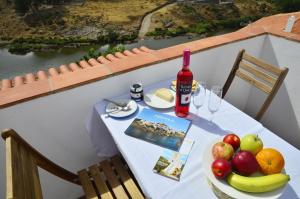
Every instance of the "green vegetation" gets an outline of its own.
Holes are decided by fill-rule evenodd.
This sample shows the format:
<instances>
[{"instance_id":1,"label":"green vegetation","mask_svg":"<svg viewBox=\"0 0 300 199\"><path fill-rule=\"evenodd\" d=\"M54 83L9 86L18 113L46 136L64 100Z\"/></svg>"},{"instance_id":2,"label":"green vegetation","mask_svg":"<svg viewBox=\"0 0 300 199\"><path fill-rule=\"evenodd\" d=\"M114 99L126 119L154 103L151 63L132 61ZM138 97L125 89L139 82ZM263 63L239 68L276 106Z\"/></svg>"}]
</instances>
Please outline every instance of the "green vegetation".
<instances>
[{"instance_id":1,"label":"green vegetation","mask_svg":"<svg viewBox=\"0 0 300 199\"><path fill-rule=\"evenodd\" d=\"M27 0L14 0L15 5L15 9L17 13L21 14L19 15L24 15L29 9L30 2Z\"/></svg>"},{"instance_id":2,"label":"green vegetation","mask_svg":"<svg viewBox=\"0 0 300 199\"><path fill-rule=\"evenodd\" d=\"M108 34L98 36L97 39L92 39L85 37L64 37L66 38L58 37L42 37L44 36L36 37L18 38L13 40L13 41L9 46L9 52L17 54L25 54L31 51L37 51L53 49L61 48L66 46L75 47L82 45L86 45L97 44L101 45L108 44L115 46L119 43L132 42L137 38L137 34L127 34L121 35L111 30ZM107 49L112 52L116 50L120 51L121 49L114 47Z\"/></svg>"},{"instance_id":3,"label":"green vegetation","mask_svg":"<svg viewBox=\"0 0 300 199\"><path fill-rule=\"evenodd\" d=\"M147 36L152 36L156 37L159 36L172 36L170 37L183 35L187 33L195 33L200 35L203 34L207 34L209 35L214 33L215 32L225 29L237 29L242 27L246 24L250 22L254 21L262 17L263 16L257 15L259 16L245 16L238 18L232 18L221 20L213 20L209 21L207 20L199 22L195 24L193 24L188 27L184 27L180 26L176 28L166 28L168 29L157 28L153 31L147 33Z\"/></svg>"},{"instance_id":4,"label":"green vegetation","mask_svg":"<svg viewBox=\"0 0 300 199\"><path fill-rule=\"evenodd\" d=\"M217 5L215 4L188 3L184 2L174 4L165 9L162 9L155 13L152 18L153 22L150 27L147 36L152 36L156 38L165 37L170 37L182 35L189 33L205 36L215 35L219 32L224 32L233 31L243 27L250 23L259 19L259 18L275 14L279 12L279 10L273 0L235 0L234 3L222 4Z\"/></svg>"},{"instance_id":5,"label":"green vegetation","mask_svg":"<svg viewBox=\"0 0 300 199\"><path fill-rule=\"evenodd\" d=\"M37 51L60 48L65 46L70 47L76 47L81 45L100 44L98 45L108 44L117 45L115 44L131 42L137 40L138 30L143 15L148 12L167 2L169 0L130 0L114 1L86 0L84 4L75 6L72 4L76 1L68 0L11 0L11 6L1 7L0 22L0 40L11 42L8 46L11 53L26 53L30 51ZM191 3L174 3L171 7L161 9L152 16L152 22L150 31L145 35L155 37L173 37L183 35L190 33L206 36L212 35L223 30L236 30L261 17L271 15L280 12L288 12L300 10L300 0L235 0L235 4L220 4L222 5ZM18 18L16 13L23 16Z\"/></svg>"},{"instance_id":6,"label":"green vegetation","mask_svg":"<svg viewBox=\"0 0 300 199\"><path fill-rule=\"evenodd\" d=\"M284 12L291 12L300 11L300 0L274 0L280 9Z\"/></svg>"},{"instance_id":7,"label":"green vegetation","mask_svg":"<svg viewBox=\"0 0 300 199\"><path fill-rule=\"evenodd\" d=\"M119 43L130 42L134 41L137 37L138 36L138 32L130 32L125 34L121 34L117 31L110 29L109 28L105 34L103 34L99 35L96 40L96 42L104 44L115 44Z\"/></svg>"},{"instance_id":8,"label":"green vegetation","mask_svg":"<svg viewBox=\"0 0 300 199\"><path fill-rule=\"evenodd\" d=\"M9 52L17 54L26 54L27 52L34 51L40 51L44 49L55 48L63 47L68 45L73 46L83 45L87 45L93 42L93 40L87 38L75 37L60 38L52 37L46 37L40 36L42 37L38 37L18 38L13 40L9 46Z\"/></svg>"},{"instance_id":9,"label":"green vegetation","mask_svg":"<svg viewBox=\"0 0 300 199\"><path fill-rule=\"evenodd\" d=\"M259 19L264 16L262 15L257 15L255 16L243 16L239 18L232 18L223 20L219 20L213 21L213 25L218 29L226 28L230 29L234 29L243 27L246 24L250 23Z\"/></svg>"},{"instance_id":10,"label":"green vegetation","mask_svg":"<svg viewBox=\"0 0 300 199\"><path fill-rule=\"evenodd\" d=\"M169 29L155 28L155 30L151 32L146 33L146 36L155 36L153 37L162 36L168 36L173 37L183 35L189 32L189 29L185 28L180 26L180 27L173 29Z\"/></svg>"},{"instance_id":11,"label":"green vegetation","mask_svg":"<svg viewBox=\"0 0 300 199\"><path fill-rule=\"evenodd\" d=\"M64 2L63 0L14 0L14 6L16 13L17 13L22 16L29 12L30 11L33 13L37 13L38 9L41 4L54 5Z\"/></svg>"},{"instance_id":12,"label":"green vegetation","mask_svg":"<svg viewBox=\"0 0 300 199\"><path fill-rule=\"evenodd\" d=\"M115 45L111 45L103 52L102 52L99 50L95 50L94 48L90 48L87 54L83 56L80 60L86 60L86 61L92 58L98 59L97 58L100 56L105 56L109 54L115 54L117 52L124 52L126 50L124 45L119 45L113 46Z\"/></svg>"},{"instance_id":13,"label":"green vegetation","mask_svg":"<svg viewBox=\"0 0 300 199\"><path fill-rule=\"evenodd\" d=\"M82 37L91 39L95 41L120 43L135 40L137 36L142 18L147 13L167 2L167 0L115 0L111 1L105 0L0 0L0 40L11 42L11 41L20 37L25 38L33 38L42 36L46 38L51 37L59 38L74 37Z\"/></svg>"},{"instance_id":14,"label":"green vegetation","mask_svg":"<svg viewBox=\"0 0 300 199\"><path fill-rule=\"evenodd\" d=\"M15 44L10 44L9 47L9 52L15 54L20 54L22 55L27 53L33 50L38 51L42 50L43 48L43 46L39 44L35 44L19 43L13 43Z\"/></svg>"},{"instance_id":15,"label":"green vegetation","mask_svg":"<svg viewBox=\"0 0 300 199\"><path fill-rule=\"evenodd\" d=\"M87 38L77 37L68 37L64 38L50 37L46 37L40 36L42 37L38 37L18 38L14 40L13 39L13 43L16 43L20 44L24 43L31 44L39 44L44 43L42 44L57 45L64 45L72 43L88 43L94 41L92 40Z\"/></svg>"}]
</instances>

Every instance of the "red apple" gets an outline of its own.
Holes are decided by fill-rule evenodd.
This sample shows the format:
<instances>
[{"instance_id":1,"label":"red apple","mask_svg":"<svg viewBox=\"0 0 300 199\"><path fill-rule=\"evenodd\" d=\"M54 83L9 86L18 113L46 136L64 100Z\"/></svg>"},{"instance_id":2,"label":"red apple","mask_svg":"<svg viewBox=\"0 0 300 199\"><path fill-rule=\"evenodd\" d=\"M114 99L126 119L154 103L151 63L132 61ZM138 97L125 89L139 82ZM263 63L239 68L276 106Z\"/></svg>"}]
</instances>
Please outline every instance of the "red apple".
<instances>
[{"instance_id":1,"label":"red apple","mask_svg":"<svg viewBox=\"0 0 300 199\"><path fill-rule=\"evenodd\" d=\"M234 149L236 151L240 146L240 139L237 135L233 134L229 134L227 135L223 138L223 142L230 144Z\"/></svg>"},{"instance_id":2,"label":"red apple","mask_svg":"<svg viewBox=\"0 0 300 199\"><path fill-rule=\"evenodd\" d=\"M211 166L212 171L216 178L223 179L232 172L231 163L228 161L224 159L218 159L214 161Z\"/></svg>"},{"instance_id":3,"label":"red apple","mask_svg":"<svg viewBox=\"0 0 300 199\"><path fill-rule=\"evenodd\" d=\"M214 159L223 159L221 158L228 160L233 156L234 152L234 151L233 147L229 144L223 142L219 142L215 144L212 149L212 152Z\"/></svg>"},{"instance_id":4,"label":"red apple","mask_svg":"<svg viewBox=\"0 0 300 199\"><path fill-rule=\"evenodd\" d=\"M258 171L259 169L259 165L255 157L251 152L247 151L238 151L234 156L231 162L234 169L235 170L240 174L244 176L248 176Z\"/></svg>"}]
</instances>

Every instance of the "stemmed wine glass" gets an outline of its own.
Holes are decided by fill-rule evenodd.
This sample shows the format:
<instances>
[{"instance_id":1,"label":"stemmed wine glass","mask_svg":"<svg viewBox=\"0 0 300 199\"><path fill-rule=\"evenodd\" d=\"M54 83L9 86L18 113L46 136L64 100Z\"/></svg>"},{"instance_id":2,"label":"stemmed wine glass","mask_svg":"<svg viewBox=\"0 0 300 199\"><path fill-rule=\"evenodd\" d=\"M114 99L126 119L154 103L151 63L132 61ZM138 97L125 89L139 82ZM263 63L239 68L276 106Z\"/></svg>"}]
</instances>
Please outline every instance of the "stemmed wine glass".
<instances>
[{"instance_id":1,"label":"stemmed wine glass","mask_svg":"<svg viewBox=\"0 0 300 199\"><path fill-rule=\"evenodd\" d=\"M196 87L196 89L193 96L193 103L197 110L197 116L200 108L204 103L206 95L206 83L204 82L198 81Z\"/></svg>"},{"instance_id":2,"label":"stemmed wine glass","mask_svg":"<svg viewBox=\"0 0 300 199\"><path fill-rule=\"evenodd\" d=\"M208 108L212 115L210 121L211 122L212 122L214 114L214 113L218 111L220 107L222 99L222 87L218 86L212 86L210 93L208 105Z\"/></svg>"}]
</instances>

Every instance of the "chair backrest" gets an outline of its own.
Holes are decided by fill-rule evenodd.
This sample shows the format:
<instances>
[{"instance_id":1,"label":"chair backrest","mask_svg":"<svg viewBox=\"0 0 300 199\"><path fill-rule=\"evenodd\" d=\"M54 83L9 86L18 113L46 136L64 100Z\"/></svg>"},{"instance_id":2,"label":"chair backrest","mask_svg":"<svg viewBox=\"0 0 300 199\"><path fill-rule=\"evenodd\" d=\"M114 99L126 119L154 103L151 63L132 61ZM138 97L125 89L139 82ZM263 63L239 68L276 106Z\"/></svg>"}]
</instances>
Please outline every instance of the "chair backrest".
<instances>
[{"instance_id":1,"label":"chair backrest","mask_svg":"<svg viewBox=\"0 0 300 199\"><path fill-rule=\"evenodd\" d=\"M267 97L261 108L258 112L255 117L256 120L260 120L268 108L279 89L285 78L288 72L288 68L280 68L273 66L269 64L246 53L244 49L239 52L239 53L236 59L233 67L223 88L223 96L224 98L235 76L237 76L253 85L262 91L267 94Z\"/></svg>"},{"instance_id":2,"label":"chair backrest","mask_svg":"<svg viewBox=\"0 0 300 199\"><path fill-rule=\"evenodd\" d=\"M46 158L31 146L24 140L12 129L7 129L2 132L2 136L5 141L6 147L6 183L7 189L6 198L11 199L23 199L21 198L39 199L43 198L42 195L42 191L40 183L38 171L38 166L57 176L68 181L80 185L79 180L77 175L66 170L62 168Z\"/></svg>"}]
</instances>

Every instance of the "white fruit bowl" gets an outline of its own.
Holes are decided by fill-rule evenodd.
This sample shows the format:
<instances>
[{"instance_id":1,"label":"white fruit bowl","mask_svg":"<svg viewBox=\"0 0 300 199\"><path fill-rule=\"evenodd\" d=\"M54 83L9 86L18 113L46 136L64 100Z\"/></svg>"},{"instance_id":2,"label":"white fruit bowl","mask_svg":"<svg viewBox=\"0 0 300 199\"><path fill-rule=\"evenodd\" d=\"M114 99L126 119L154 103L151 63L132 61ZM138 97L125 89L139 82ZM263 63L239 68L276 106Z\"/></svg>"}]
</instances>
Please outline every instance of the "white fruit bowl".
<instances>
[{"instance_id":1,"label":"white fruit bowl","mask_svg":"<svg viewBox=\"0 0 300 199\"><path fill-rule=\"evenodd\" d=\"M284 187L278 189L273 191L262 193L249 193L240 191L232 187L227 183L226 179L224 180L220 180L215 177L211 169L211 164L213 163L214 159L212 153L212 148L215 143L222 141L221 139L217 139L208 145L204 152L203 157L203 166L204 172L208 180L212 184L214 188L217 188L217 192L222 192L222 195L226 195L231 197L241 199L239 198L246 199L263 199L261 198L268 199L275 199L280 197L284 191Z\"/></svg>"}]
</instances>

